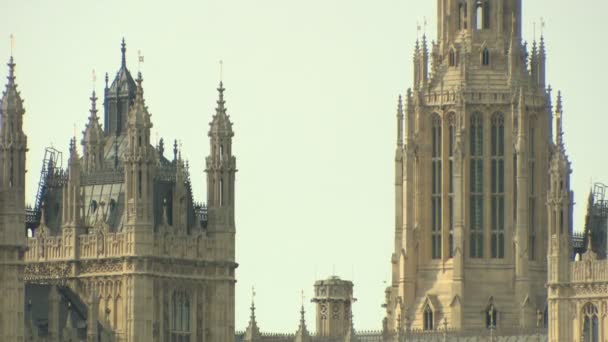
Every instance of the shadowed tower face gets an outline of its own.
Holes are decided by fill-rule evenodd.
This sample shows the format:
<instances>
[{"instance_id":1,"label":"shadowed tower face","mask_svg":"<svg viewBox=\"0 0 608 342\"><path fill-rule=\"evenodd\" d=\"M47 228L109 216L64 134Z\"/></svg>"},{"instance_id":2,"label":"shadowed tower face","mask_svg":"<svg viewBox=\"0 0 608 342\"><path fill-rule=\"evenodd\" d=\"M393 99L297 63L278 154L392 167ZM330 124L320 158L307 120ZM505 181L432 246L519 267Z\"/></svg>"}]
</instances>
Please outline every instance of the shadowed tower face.
<instances>
[{"instance_id":1,"label":"shadowed tower face","mask_svg":"<svg viewBox=\"0 0 608 342\"><path fill-rule=\"evenodd\" d=\"M553 150L551 90L545 87L545 40L533 44L530 52L521 39L521 0L437 0L438 39L429 45L425 36L415 44L413 87L408 90L404 102L400 97L397 112L397 143L395 159L395 218L394 253L392 257L392 284L387 290L386 328L391 332L407 326L413 329L434 330L446 319L450 328L461 330L485 329L489 326L531 328L536 326L534 317L537 309L545 310L547 216L546 209L548 164Z\"/></svg>"}]
</instances>

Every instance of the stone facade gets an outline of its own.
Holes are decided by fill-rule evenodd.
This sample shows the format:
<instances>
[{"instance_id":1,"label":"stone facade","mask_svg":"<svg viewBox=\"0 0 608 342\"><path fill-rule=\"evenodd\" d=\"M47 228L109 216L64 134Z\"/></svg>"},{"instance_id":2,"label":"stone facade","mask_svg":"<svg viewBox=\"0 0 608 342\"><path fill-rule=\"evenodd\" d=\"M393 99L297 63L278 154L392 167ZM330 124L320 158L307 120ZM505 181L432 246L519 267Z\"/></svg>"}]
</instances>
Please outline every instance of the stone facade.
<instances>
[{"instance_id":1,"label":"stone facade","mask_svg":"<svg viewBox=\"0 0 608 342\"><path fill-rule=\"evenodd\" d=\"M400 97L397 112L397 142L395 164L395 194L396 212L392 266L392 282L386 293L386 329L394 332L408 324L414 330L433 331L446 320L449 328L458 331L471 331L493 327L498 331L516 327L522 330L534 328L536 312L546 307L547 251L548 219L545 207L548 189L546 179L550 158L556 148L553 142L551 91L545 83L545 44L533 42L531 53L522 41L522 0L485 1L438 0L438 38L430 47L425 36L416 45L414 56L414 84L405 96L404 104Z\"/></svg>"},{"instance_id":2,"label":"stone facade","mask_svg":"<svg viewBox=\"0 0 608 342\"><path fill-rule=\"evenodd\" d=\"M225 108L223 83L218 88L219 96L208 134L211 150L206 160L207 200L206 206L193 202L189 171L176 142L172 161L164 157L164 142L151 146L151 116L145 104L141 74L134 80L125 63L126 46L123 39L121 67L110 86L107 75L104 94L105 132L98 121L97 98L93 91L90 113L81 141L83 156L79 155L75 137L70 142L68 167L65 171L52 164L42 180L43 194L39 212L29 216L40 219L25 238L24 190L26 138L22 131L22 101L15 89L14 64L11 57L9 81L2 103L0 146L1 169L0 174L0 228L2 268L0 288L6 295L0 301L0 339L4 341L27 341L175 341L234 341L235 227L234 211L236 160L232 153L232 124Z\"/></svg>"},{"instance_id":3,"label":"stone facade","mask_svg":"<svg viewBox=\"0 0 608 342\"><path fill-rule=\"evenodd\" d=\"M9 68L8 82L0 104L0 293L0 341L24 341L24 285L23 280L24 258L26 243L24 231L25 223L25 162L27 147L27 138L23 130L23 116L25 112L20 94L17 90L15 75L15 65L12 56L8 64Z\"/></svg>"}]
</instances>

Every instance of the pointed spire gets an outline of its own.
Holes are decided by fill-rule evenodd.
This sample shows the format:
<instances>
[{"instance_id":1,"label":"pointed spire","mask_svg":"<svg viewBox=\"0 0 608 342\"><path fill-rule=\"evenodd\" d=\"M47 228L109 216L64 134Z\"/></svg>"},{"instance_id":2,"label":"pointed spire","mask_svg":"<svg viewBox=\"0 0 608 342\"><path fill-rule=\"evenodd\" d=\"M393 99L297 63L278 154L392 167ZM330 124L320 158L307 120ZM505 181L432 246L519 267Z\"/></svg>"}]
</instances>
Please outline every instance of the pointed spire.
<instances>
[{"instance_id":1,"label":"pointed spire","mask_svg":"<svg viewBox=\"0 0 608 342\"><path fill-rule=\"evenodd\" d=\"M138 76L136 80L137 86L136 100L139 98L141 101L143 98L143 90L142 83L143 81L142 74L139 70L138 75Z\"/></svg>"},{"instance_id":2,"label":"pointed spire","mask_svg":"<svg viewBox=\"0 0 608 342\"><path fill-rule=\"evenodd\" d=\"M177 162L178 158L178 146L177 139L174 140L173 149L173 153L174 157L173 158L174 162Z\"/></svg>"},{"instance_id":3,"label":"pointed spire","mask_svg":"<svg viewBox=\"0 0 608 342\"><path fill-rule=\"evenodd\" d=\"M90 98L91 101L90 118L91 119L97 120L97 113L98 111L96 107L96 102L98 98L96 96L95 90L92 91L92 95Z\"/></svg>"},{"instance_id":4,"label":"pointed spire","mask_svg":"<svg viewBox=\"0 0 608 342\"><path fill-rule=\"evenodd\" d=\"M541 33L539 48L539 55L542 57L544 57L546 51L545 48L545 42L544 37Z\"/></svg>"},{"instance_id":5,"label":"pointed spire","mask_svg":"<svg viewBox=\"0 0 608 342\"><path fill-rule=\"evenodd\" d=\"M562 98L561 91L558 91L556 110L556 144L558 148L563 150L564 146L563 142L563 138L562 115L563 115Z\"/></svg>"},{"instance_id":6,"label":"pointed spire","mask_svg":"<svg viewBox=\"0 0 608 342\"><path fill-rule=\"evenodd\" d=\"M121 68L126 68L126 46L125 39L124 37L122 38L121 49L122 58L121 63Z\"/></svg>"},{"instance_id":7,"label":"pointed spire","mask_svg":"<svg viewBox=\"0 0 608 342\"><path fill-rule=\"evenodd\" d=\"M217 100L218 107L216 108L216 112L219 116L219 114L224 114L225 116L226 110L225 106L224 93L225 89L223 85L223 81L220 81L219 86L217 89L218 93L218 102Z\"/></svg>"},{"instance_id":8,"label":"pointed spire","mask_svg":"<svg viewBox=\"0 0 608 342\"><path fill-rule=\"evenodd\" d=\"M105 89L107 90L109 87L109 77L107 71L105 74Z\"/></svg>"},{"instance_id":9,"label":"pointed spire","mask_svg":"<svg viewBox=\"0 0 608 342\"><path fill-rule=\"evenodd\" d=\"M69 148L70 156L70 165L71 165L77 160L78 156L76 148L76 138L74 137L73 136L70 140ZM76 159L76 160L74 159L75 157Z\"/></svg>"},{"instance_id":10,"label":"pointed spire","mask_svg":"<svg viewBox=\"0 0 608 342\"><path fill-rule=\"evenodd\" d=\"M252 286L252 300L250 309L251 311L249 324L245 332L244 341L248 342L252 342L260 340L261 335L259 329L257 325L255 313L255 290Z\"/></svg>"},{"instance_id":11,"label":"pointed spire","mask_svg":"<svg viewBox=\"0 0 608 342\"><path fill-rule=\"evenodd\" d=\"M7 86L12 85L15 83L15 78L16 80L15 73L15 68L16 64L14 62L13 56L11 55L8 63L7 64L9 67L9 75L7 76L8 82Z\"/></svg>"}]
</instances>

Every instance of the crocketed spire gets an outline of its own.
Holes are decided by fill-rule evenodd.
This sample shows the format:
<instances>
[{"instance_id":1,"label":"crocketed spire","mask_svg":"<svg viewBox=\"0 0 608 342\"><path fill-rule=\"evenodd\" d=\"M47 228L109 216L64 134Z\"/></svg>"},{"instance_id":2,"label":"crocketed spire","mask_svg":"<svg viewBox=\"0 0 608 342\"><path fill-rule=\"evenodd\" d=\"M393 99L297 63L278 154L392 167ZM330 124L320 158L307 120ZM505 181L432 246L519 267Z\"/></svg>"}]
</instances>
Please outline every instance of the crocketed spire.
<instances>
[{"instance_id":1,"label":"crocketed spire","mask_svg":"<svg viewBox=\"0 0 608 342\"><path fill-rule=\"evenodd\" d=\"M211 128L209 134L210 136L214 134L220 135L224 135L233 136L232 125L230 119L228 114L227 116L227 110L225 106L224 93L225 89L221 80L218 89L218 98L217 102L216 113L213 117L212 121L210 124Z\"/></svg>"},{"instance_id":2,"label":"crocketed spire","mask_svg":"<svg viewBox=\"0 0 608 342\"><path fill-rule=\"evenodd\" d=\"M135 100L132 108L129 113L129 124L134 125L147 127L151 127L150 115L144 99L143 93L143 89L142 85L143 79L140 71L137 79L137 87Z\"/></svg>"},{"instance_id":3,"label":"crocketed spire","mask_svg":"<svg viewBox=\"0 0 608 342\"><path fill-rule=\"evenodd\" d=\"M250 309L251 311L249 324L245 332L244 341L249 342L255 342L260 340L261 336L260 331L257 325L255 313L255 304L254 299L255 295L255 291L253 291L252 296L252 300Z\"/></svg>"},{"instance_id":4,"label":"crocketed spire","mask_svg":"<svg viewBox=\"0 0 608 342\"><path fill-rule=\"evenodd\" d=\"M136 89L136 84L130 72L127 68L126 61L126 45L124 37L121 44L121 66L117 73L115 78L112 83L109 89L110 94L133 94Z\"/></svg>"},{"instance_id":5,"label":"crocketed spire","mask_svg":"<svg viewBox=\"0 0 608 342\"><path fill-rule=\"evenodd\" d=\"M86 124L83 138L83 142L100 142L103 138L103 131L99 122L99 118L97 115L98 111L96 107L97 98L94 90L90 98L91 104L90 114L88 118L88 123Z\"/></svg>"},{"instance_id":6,"label":"crocketed spire","mask_svg":"<svg viewBox=\"0 0 608 342\"><path fill-rule=\"evenodd\" d=\"M563 116L562 97L561 92L558 92L557 102L556 107L555 115L556 119L556 133L555 150L551 162L551 168L552 172L562 172L565 174L571 173L570 163L567 156L565 149L565 145L563 139L563 128L562 124Z\"/></svg>"},{"instance_id":7,"label":"crocketed spire","mask_svg":"<svg viewBox=\"0 0 608 342\"><path fill-rule=\"evenodd\" d=\"M9 133L4 130L8 130L12 127L21 127L22 116L24 113L23 101L20 96L20 93L17 88L15 73L15 67L16 65L12 56L11 56L8 63L9 73L7 80L6 88L3 94L1 102L2 117L0 120L0 124L2 127L2 133ZM5 125L5 120L7 121Z\"/></svg>"},{"instance_id":8,"label":"crocketed spire","mask_svg":"<svg viewBox=\"0 0 608 342\"><path fill-rule=\"evenodd\" d=\"M303 304L302 304L300 312L300 322L298 330L296 333L295 337L294 342L312 342L311 336L310 335L307 329L305 319L305 312Z\"/></svg>"}]
</instances>

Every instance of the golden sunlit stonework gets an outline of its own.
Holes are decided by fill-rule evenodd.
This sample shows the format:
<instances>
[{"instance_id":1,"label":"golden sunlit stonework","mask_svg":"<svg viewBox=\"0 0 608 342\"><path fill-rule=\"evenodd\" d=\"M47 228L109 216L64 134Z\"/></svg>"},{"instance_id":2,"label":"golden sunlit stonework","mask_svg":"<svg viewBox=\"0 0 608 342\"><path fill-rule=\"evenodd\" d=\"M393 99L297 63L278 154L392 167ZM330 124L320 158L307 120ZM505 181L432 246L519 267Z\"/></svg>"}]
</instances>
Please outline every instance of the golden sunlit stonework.
<instances>
[{"instance_id":1,"label":"golden sunlit stonework","mask_svg":"<svg viewBox=\"0 0 608 342\"><path fill-rule=\"evenodd\" d=\"M99 122L96 92L92 92L90 113L78 149L76 137L70 139L68 162L64 169L60 151L48 147L42 165L40 184L33 207L25 207L25 186L27 138L23 128L24 107L15 79L15 64L10 57L8 82L0 104L0 291L0 341L174 342L251 342L552 341L600 342L608 339L608 262L606 258L606 222L608 207L601 190L592 192L585 235L574 235L572 218L573 194L570 188L571 165L566 152L562 126L563 110L561 94L557 94L554 107L552 89L546 83L546 45L543 37L529 45L522 41L522 0L437 0L437 39L430 43L423 34L415 44L413 86L398 100L395 166L395 223L391 262L392 280L384 294L385 317L378 331L357 332L353 326L354 283L335 277L315 282L316 334L307 331L303 302L296 334L261 333L252 303L250 320L245 332L235 332L235 187L236 159L232 153L233 126L226 110L223 85L220 81L217 107L208 131L210 150L206 159L207 203L193 201L189 171L176 140L170 157L166 157L164 141L151 142L152 117L145 103L141 73L135 80L126 66L126 46L123 40L121 65L111 84L106 74L103 98L103 125Z\"/></svg>"},{"instance_id":2,"label":"golden sunlit stonework","mask_svg":"<svg viewBox=\"0 0 608 342\"><path fill-rule=\"evenodd\" d=\"M166 158L162 139L156 147L151 145L151 116L145 103L141 73L134 80L125 63L126 46L123 40L121 66L112 84L106 79L103 102L105 124L101 127L97 113L97 97L93 91L89 118L82 135L82 157L78 152L76 137L70 140L68 168L62 170L60 152L47 148L35 207L26 209L24 205L24 189L26 138L22 129L23 103L16 88L12 58L9 64L9 80L2 102L0 219L2 269L0 287L4 295L1 300L0 341L234 341L235 229L234 208L236 160L232 153L232 124L225 108L223 83L219 87L219 100L208 131L211 149L206 161L207 199L206 206L193 201L189 171L175 142L172 159Z\"/></svg>"}]
</instances>

